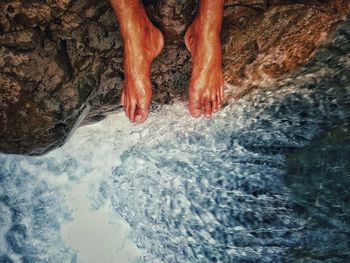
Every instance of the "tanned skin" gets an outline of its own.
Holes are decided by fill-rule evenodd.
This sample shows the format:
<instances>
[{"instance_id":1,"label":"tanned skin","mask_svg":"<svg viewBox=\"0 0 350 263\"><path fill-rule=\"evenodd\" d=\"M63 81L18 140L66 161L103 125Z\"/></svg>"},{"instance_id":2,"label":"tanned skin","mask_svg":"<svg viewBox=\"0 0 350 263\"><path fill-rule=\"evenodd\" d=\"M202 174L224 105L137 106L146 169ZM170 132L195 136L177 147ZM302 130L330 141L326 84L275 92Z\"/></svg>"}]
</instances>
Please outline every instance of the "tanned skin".
<instances>
[{"instance_id":1,"label":"tanned skin","mask_svg":"<svg viewBox=\"0 0 350 263\"><path fill-rule=\"evenodd\" d=\"M164 42L163 36L160 30L155 27L149 19L142 4L141 0L110 0L118 21L120 29L124 42L124 87L122 92L121 103L125 109L126 115L133 123L143 123L148 117L152 93L150 78L151 63L156 58L163 48ZM202 115L209 118L222 107L224 98L220 34L223 16L224 0L200 0L197 14L194 20L187 30L185 36L185 43L192 56L192 73L189 88L189 111L193 117L199 117Z\"/></svg>"}]
</instances>

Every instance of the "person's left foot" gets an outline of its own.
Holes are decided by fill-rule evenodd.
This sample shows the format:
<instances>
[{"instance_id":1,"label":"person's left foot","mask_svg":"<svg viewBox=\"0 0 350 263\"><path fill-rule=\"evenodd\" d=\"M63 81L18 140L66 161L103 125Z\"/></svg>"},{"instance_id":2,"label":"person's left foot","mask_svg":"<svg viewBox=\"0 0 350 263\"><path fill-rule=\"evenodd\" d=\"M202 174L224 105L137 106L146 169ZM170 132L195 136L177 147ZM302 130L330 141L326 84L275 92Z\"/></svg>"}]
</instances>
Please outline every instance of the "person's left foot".
<instances>
[{"instance_id":1,"label":"person's left foot","mask_svg":"<svg viewBox=\"0 0 350 263\"><path fill-rule=\"evenodd\" d=\"M189 86L189 110L192 116L197 118L204 114L204 116L208 118L220 109L224 101L223 80L221 56L221 45L219 32L207 32L203 26L195 20L188 29L185 35L185 43L192 55L192 74Z\"/></svg>"}]
</instances>

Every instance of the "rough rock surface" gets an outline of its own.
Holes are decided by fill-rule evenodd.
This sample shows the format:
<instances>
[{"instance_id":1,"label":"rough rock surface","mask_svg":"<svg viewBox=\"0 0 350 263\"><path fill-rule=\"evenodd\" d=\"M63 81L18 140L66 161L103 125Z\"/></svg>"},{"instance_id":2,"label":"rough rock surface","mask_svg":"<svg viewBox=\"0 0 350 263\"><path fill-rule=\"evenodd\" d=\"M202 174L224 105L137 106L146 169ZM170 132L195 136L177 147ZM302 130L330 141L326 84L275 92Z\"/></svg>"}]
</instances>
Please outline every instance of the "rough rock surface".
<instances>
[{"instance_id":1,"label":"rough rock surface","mask_svg":"<svg viewBox=\"0 0 350 263\"><path fill-rule=\"evenodd\" d=\"M292 72L311 58L315 56L318 47L326 42L335 22L350 12L350 1L239 1L252 4L249 6L240 7L232 3L236 8L226 9L222 38L223 46L223 60L226 82L237 85L241 88L232 91L232 96L241 97L252 89L271 85L278 79Z\"/></svg>"},{"instance_id":2,"label":"rough rock surface","mask_svg":"<svg viewBox=\"0 0 350 263\"><path fill-rule=\"evenodd\" d=\"M36 1L5 0L0 2L0 152L10 153L41 154L63 144L73 129L80 124L80 120L84 117L84 123L90 123L100 119L107 113L120 108L119 99L123 77L122 61L123 45L113 13L107 1L78 0ZM234 97L242 96L253 89L269 84L291 72L316 54L317 47L326 41L334 23L349 14L350 4L348 0L288 1L245 0L247 1L227 1L225 5L225 16L222 34L224 71L226 82L240 87L228 92ZM193 18L196 4L196 0L160 0L158 1L145 1L148 12L155 24L161 28L167 39L165 48L153 64L152 73L152 81L154 88L154 101L158 103L170 103L173 99L185 96L190 72L191 60L183 42L183 36L186 28Z\"/></svg>"}]
</instances>

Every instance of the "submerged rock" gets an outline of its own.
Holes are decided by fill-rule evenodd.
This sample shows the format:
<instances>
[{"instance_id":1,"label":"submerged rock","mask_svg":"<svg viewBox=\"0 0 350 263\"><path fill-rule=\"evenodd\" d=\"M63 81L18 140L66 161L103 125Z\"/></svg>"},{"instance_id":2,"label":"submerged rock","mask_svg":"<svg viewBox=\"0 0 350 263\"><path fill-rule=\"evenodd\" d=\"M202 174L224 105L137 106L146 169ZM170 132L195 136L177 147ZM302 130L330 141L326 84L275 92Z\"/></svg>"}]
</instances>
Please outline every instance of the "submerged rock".
<instances>
[{"instance_id":1,"label":"submerged rock","mask_svg":"<svg viewBox=\"0 0 350 263\"><path fill-rule=\"evenodd\" d=\"M107 1L73 0L63 0L52 3L48 1L34 1L28 2L5 0L0 3L0 152L36 155L42 154L63 144L72 131L85 116L84 123L90 123L101 119L106 114L120 108L119 100L123 77L122 60L123 44L114 15ZM269 84L291 72L314 56L316 48L326 41L334 23L344 18L350 9L349 1L282 1L249 0L245 1L227 1L225 5L225 16L222 33L224 70L226 82L230 84L239 84L240 88L229 92L232 96L239 97L256 88ZM183 42L183 36L186 28L193 19L196 1L192 0L175 1L169 0L145 1L148 12L155 24L161 28L167 38L167 44L163 51L153 64L152 79L155 103L169 103L175 98L182 97L186 92L191 63L189 54Z\"/></svg>"}]
</instances>

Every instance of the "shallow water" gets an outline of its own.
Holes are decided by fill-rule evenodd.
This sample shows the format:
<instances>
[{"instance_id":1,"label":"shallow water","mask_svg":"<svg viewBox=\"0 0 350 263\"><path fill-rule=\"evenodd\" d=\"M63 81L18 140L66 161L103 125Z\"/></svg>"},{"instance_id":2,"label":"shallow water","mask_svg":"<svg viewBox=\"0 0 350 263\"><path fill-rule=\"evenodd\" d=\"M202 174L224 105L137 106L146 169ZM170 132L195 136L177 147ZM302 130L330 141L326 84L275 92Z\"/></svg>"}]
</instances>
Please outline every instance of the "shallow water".
<instances>
[{"instance_id":1,"label":"shallow water","mask_svg":"<svg viewBox=\"0 0 350 263\"><path fill-rule=\"evenodd\" d=\"M66 145L42 157L0 155L0 262L168 262L318 262L345 262L349 260L349 225L348 196L344 193L338 200L335 193L320 195L317 187L307 179L309 175L329 189L347 191L343 187L348 181L348 140L344 143L345 151L337 150L332 156L333 162L310 158L310 154L296 153L295 162L287 162L288 154L305 147L329 129L336 130L350 120L350 47L349 42L350 20L339 27L333 41L320 52L316 59L295 74L264 91L255 91L241 100L231 103L210 120L190 118L182 102L154 109L145 125L137 126L128 123L121 112L96 124L79 128ZM343 209L334 211L323 201L328 199ZM322 210L315 210L316 198ZM340 188L327 186L339 183Z\"/></svg>"}]
</instances>

